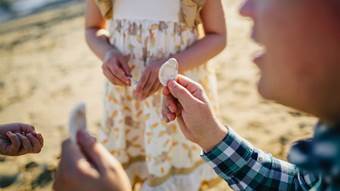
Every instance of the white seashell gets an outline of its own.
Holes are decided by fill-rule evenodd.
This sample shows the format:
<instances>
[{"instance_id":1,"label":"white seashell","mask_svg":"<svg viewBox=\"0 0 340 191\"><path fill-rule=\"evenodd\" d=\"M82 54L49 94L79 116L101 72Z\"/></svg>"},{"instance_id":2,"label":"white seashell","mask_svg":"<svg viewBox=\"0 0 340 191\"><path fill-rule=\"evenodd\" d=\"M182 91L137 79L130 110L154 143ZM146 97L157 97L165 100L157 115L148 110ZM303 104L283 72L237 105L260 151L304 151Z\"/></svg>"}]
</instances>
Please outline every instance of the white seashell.
<instances>
[{"instance_id":1,"label":"white seashell","mask_svg":"<svg viewBox=\"0 0 340 191\"><path fill-rule=\"evenodd\" d=\"M73 143L76 143L76 135L79 129L85 129L87 128L86 115L86 108L85 103L81 102L74 107L70 114L69 119L69 128L70 138Z\"/></svg>"},{"instance_id":2,"label":"white seashell","mask_svg":"<svg viewBox=\"0 0 340 191\"><path fill-rule=\"evenodd\" d=\"M159 71L159 80L163 86L167 86L168 81L171 80L175 80L178 74L178 63L176 59L174 58L170 58L169 60L162 65Z\"/></svg>"}]
</instances>

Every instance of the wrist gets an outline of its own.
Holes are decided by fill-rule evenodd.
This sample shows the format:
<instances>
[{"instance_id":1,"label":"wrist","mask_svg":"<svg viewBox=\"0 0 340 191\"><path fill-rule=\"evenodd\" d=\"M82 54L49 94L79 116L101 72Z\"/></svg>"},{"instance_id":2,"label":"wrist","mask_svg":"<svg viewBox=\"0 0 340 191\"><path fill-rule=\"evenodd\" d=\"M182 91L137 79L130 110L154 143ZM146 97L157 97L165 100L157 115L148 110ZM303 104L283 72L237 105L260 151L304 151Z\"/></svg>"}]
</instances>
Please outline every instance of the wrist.
<instances>
[{"instance_id":1,"label":"wrist","mask_svg":"<svg viewBox=\"0 0 340 191\"><path fill-rule=\"evenodd\" d=\"M114 57L118 55L119 53L116 49L112 48L111 48L107 50L106 50L103 55L101 59L103 63L104 62L106 61L112 57Z\"/></svg>"},{"instance_id":2,"label":"wrist","mask_svg":"<svg viewBox=\"0 0 340 191\"><path fill-rule=\"evenodd\" d=\"M208 152L212 150L215 147L226 137L228 133L228 129L223 125L219 122L217 121L213 126L213 127L210 132L206 134L206 136L201 140L205 140L200 143L199 144L202 149L204 152Z\"/></svg>"}]
</instances>

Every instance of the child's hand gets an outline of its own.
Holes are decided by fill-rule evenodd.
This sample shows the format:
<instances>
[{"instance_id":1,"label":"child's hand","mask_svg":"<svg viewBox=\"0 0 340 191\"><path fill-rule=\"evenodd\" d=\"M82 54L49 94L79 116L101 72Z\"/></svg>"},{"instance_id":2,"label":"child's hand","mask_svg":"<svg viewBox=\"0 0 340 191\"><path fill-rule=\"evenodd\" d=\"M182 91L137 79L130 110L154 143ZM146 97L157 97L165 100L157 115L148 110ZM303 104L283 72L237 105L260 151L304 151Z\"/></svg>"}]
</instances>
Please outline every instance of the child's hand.
<instances>
[{"instance_id":1,"label":"child's hand","mask_svg":"<svg viewBox=\"0 0 340 191\"><path fill-rule=\"evenodd\" d=\"M5 155L12 156L16 156L23 155L29 153L39 153L41 150L43 146L43 138L41 134L40 133L36 133L33 126L25 124L15 123L13 124L0 125L0 154Z\"/></svg>"},{"instance_id":2,"label":"child's hand","mask_svg":"<svg viewBox=\"0 0 340 191\"><path fill-rule=\"evenodd\" d=\"M111 50L106 53L102 66L102 71L105 76L112 84L122 86L130 86L131 84L131 72L129 67L128 64L130 57L131 56L125 56L121 54L114 50Z\"/></svg>"},{"instance_id":3,"label":"child's hand","mask_svg":"<svg viewBox=\"0 0 340 191\"><path fill-rule=\"evenodd\" d=\"M158 78L158 74L161 66L165 63L166 60L162 59L161 60L157 60L152 62L146 67L138 84L134 93L135 93L135 95L138 99L143 100L145 99L159 90L162 86Z\"/></svg>"}]
</instances>

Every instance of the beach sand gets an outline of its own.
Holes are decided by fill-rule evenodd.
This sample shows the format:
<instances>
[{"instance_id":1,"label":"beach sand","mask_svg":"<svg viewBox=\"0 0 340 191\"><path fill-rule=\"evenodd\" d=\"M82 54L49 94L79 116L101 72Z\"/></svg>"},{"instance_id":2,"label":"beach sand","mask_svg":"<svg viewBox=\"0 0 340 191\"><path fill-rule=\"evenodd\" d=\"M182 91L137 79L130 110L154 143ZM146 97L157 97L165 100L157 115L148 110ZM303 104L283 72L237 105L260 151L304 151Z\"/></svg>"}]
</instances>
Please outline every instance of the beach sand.
<instances>
[{"instance_id":1,"label":"beach sand","mask_svg":"<svg viewBox=\"0 0 340 191\"><path fill-rule=\"evenodd\" d=\"M53 175L60 151L60 142L68 136L67 123L69 112L74 105L80 101L85 101L87 105L88 121L91 132L96 133L96 129L100 124L102 111L103 79L100 67L101 63L88 48L84 40L83 21L83 4L79 3L48 11L0 25L0 123L6 123L18 121L34 124L37 130L42 133L45 139L45 145L41 153L37 155L28 155L20 157L0 157L0 190L13 191L36 190L51 190ZM225 4L228 29L228 46L226 50L213 60L216 67L221 111L220 116L224 123L229 125L253 144L285 160L288 147L294 140L310 136L315 119L306 115L259 98L256 89L256 84L259 74L257 68L251 61L251 55L259 48L248 38L252 22L239 16L238 11L241 1L233 0L226 0ZM227 190L226 186L221 184L212 189L213 191ZM5 184L10 184L5 188L1 189Z\"/></svg>"}]
</instances>

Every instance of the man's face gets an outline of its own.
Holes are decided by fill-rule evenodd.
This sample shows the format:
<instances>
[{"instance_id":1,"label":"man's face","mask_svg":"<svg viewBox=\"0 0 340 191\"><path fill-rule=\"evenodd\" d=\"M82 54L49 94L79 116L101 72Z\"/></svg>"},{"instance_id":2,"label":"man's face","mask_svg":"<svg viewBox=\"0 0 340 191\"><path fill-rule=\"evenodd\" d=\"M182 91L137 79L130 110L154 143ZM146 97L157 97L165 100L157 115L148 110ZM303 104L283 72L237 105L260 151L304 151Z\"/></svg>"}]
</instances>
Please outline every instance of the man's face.
<instances>
[{"instance_id":1,"label":"man's face","mask_svg":"<svg viewBox=\"0 0 340 191\"><path fill-rule=\"evenodd\" d=\"M261 72L261 78L258 85L260 94L266 98L274 100L286 105L294 107L317 115L320 117L329 117L335 113L339 114L340 108L340 5L339 0L246 0L240 11L243 16L250 17L254 22L252 34L252 38L257 42L264 47L264 52L257 56L254 60Z\"/></svg>"}]
</instances>

